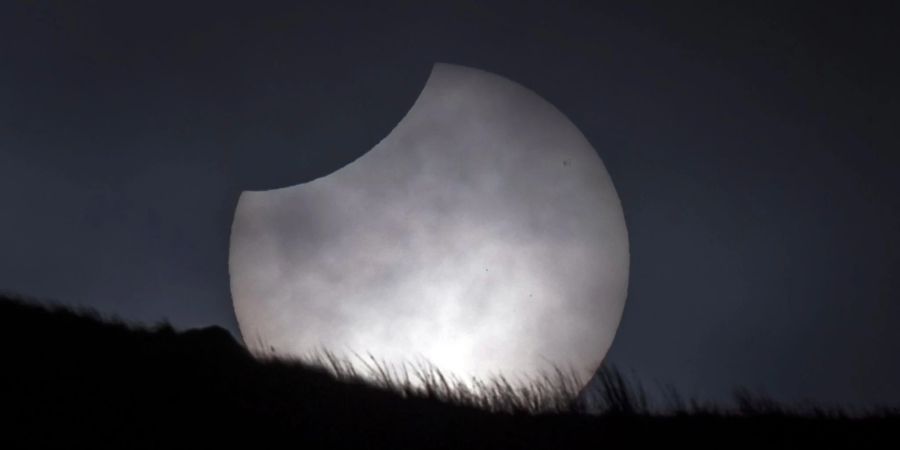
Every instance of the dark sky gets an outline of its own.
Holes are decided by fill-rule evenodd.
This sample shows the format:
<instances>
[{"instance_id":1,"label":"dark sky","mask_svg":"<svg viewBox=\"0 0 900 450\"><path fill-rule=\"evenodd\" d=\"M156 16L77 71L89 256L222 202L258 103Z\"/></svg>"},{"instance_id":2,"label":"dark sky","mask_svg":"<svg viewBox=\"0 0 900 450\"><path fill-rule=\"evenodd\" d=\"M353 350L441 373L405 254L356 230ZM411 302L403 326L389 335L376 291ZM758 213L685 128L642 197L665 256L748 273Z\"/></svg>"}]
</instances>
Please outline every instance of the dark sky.
<instances>
[{"instance_id":1,"label":"dark sky","mask_svg":"<svg viewBox=\"0 0 900 450\"><path fill-rule=\"evenodd\" d=\"M416 99L435 61L472 66L507 77L537 92L571 118L601 155L619 191L629 229L632 258L629 300L608 361L636 372L644 381L671 383L688 395L722 400L739 384L788 400L807 398L860 405L900 403L900 176L900 101L896 2L745 2L743 6L674 2L598 6L590 2L415 2L349 7L314 2L246 3L229 7L226 2L10 1L0 7L0 289L87 307L135 321L168 320L180 327L220 324L236 331L229 290L227 268L229 228L239 192L299 184L335 171L366 152L391 130Z\"/></svg>"}]
</instances>

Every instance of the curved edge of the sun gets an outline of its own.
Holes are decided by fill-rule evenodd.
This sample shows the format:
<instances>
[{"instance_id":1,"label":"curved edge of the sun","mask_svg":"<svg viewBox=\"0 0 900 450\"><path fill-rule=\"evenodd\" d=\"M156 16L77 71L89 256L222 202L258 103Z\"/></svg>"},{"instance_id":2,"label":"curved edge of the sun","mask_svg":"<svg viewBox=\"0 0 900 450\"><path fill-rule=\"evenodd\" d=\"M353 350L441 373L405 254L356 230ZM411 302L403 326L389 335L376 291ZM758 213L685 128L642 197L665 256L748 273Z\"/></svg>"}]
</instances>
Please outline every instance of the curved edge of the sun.
<instances>
[{"instance_id":1,"label":"curved edge of the sun","mask_svg":"<svg viewBox=\"0 0 900 450\"><path fill-rule=\"evenodd\" d=\"M412 105L394 126L389 133L371 148L357 158L345 165L329 173L313 179L301 183L265 190L250 190L242 191L239 197L238 206L245 197L252 197L256 194L263 193L269 193L290 190L315 184L330 177L336 173L344 170L350 166L355 165L371 156L374 150L378 149L382 143L389 139L395 134L396 130L404 124L408 118L412 116L419 108L428 91L433 88L439 72L456 65L450 63L436 62L432 66L427 79Z\"/></svg>"}]
</instances>

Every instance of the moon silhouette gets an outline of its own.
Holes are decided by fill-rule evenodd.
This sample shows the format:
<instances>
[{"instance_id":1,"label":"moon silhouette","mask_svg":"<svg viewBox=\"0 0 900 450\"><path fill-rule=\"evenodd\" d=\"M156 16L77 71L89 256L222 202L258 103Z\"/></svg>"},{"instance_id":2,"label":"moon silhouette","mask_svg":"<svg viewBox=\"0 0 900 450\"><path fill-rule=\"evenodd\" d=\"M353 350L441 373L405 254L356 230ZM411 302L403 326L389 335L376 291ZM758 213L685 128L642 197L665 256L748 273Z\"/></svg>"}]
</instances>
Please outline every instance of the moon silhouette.
<instances>
[{"instance_id":1,"label":"moon silhouette","mask_svg":"<svg viewBox=\"0 0 900 450\"><path fill-rule=\"evenodd\" d=\"M575 372L585 383L602 361L616 333L626 298L629 264L628 237L620 200L602 161L588 141L562 113L530 90L499 76L476 69L436 63L418 100L391 133L366 154L336 172L303 184L274 190L241 193L232 226L229 266L234 306L240 329L252 351L302 356L325 348L340 356L368 353L388 364L399 365L423 358L441 370L465 380L503 375L512 379L536 377L556 367Z\"/></svg>"}]
</instances>

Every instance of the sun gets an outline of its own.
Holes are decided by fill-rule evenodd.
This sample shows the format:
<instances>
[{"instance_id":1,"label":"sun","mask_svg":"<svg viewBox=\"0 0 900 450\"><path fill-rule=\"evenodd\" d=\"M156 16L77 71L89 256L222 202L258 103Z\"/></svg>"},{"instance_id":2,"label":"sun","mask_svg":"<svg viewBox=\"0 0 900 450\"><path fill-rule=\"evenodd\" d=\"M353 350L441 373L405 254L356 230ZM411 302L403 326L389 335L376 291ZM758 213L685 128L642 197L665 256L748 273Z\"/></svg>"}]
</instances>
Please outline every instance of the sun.
<instances>
[{"instance_id":1,"label":"sun","mask_svg":"<svg viewBox=\"0 0 900 450\"><path fill-rule=\"evenodd\" d=\"M368 153L336 172L304 184L270 191L242 193L232 227L229 267L235 310L243 334L261 339L288 354L301 356L322 347L339 355L367 354L395 367L421 359L458 378L534 377L558 367L571 368L585 381L593 374L613 340L626 298L629 259L627 233L619 198L598 153L563 114L531 91L498 75L460 66L437 64L416 103L390 134Z\"/></svg>"}]
</instances>

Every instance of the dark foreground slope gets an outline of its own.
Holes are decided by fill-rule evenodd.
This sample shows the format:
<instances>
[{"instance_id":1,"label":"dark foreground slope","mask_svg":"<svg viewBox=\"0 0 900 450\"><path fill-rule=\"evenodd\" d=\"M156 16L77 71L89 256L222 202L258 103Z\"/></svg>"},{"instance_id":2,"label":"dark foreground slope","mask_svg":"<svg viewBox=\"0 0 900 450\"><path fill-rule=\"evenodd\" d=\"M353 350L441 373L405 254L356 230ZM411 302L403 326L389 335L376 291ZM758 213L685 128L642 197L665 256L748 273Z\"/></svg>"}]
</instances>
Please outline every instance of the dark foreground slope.
<instances>
[{"instance_id":1,"label":"dark foreground slope","mask_svg":"<svg viewBox=\"0 0 900 450\"><path fill-rule=\"evenodd\" d=\"M95 315L46 308L4 297L0 301L0 339L2 355L0 382L0 448L31 446L144 448L237 445L301 448L392 448L528 449L607 448L620 445L659 444L717 448L794 448L802 444L831 448L892 447L898 443L898 417L885 416L860 419L812 418L778 414L738 415L691 414L675 416L616 414L593 417L571 414L538 415L522 414L496 414L421 398L409 398L364 384L340 381L319 368L283 361L257 361L224 330L215 327L178 333L166 326L147 329L99 320Z\"/></svg>"}]
</instances>

